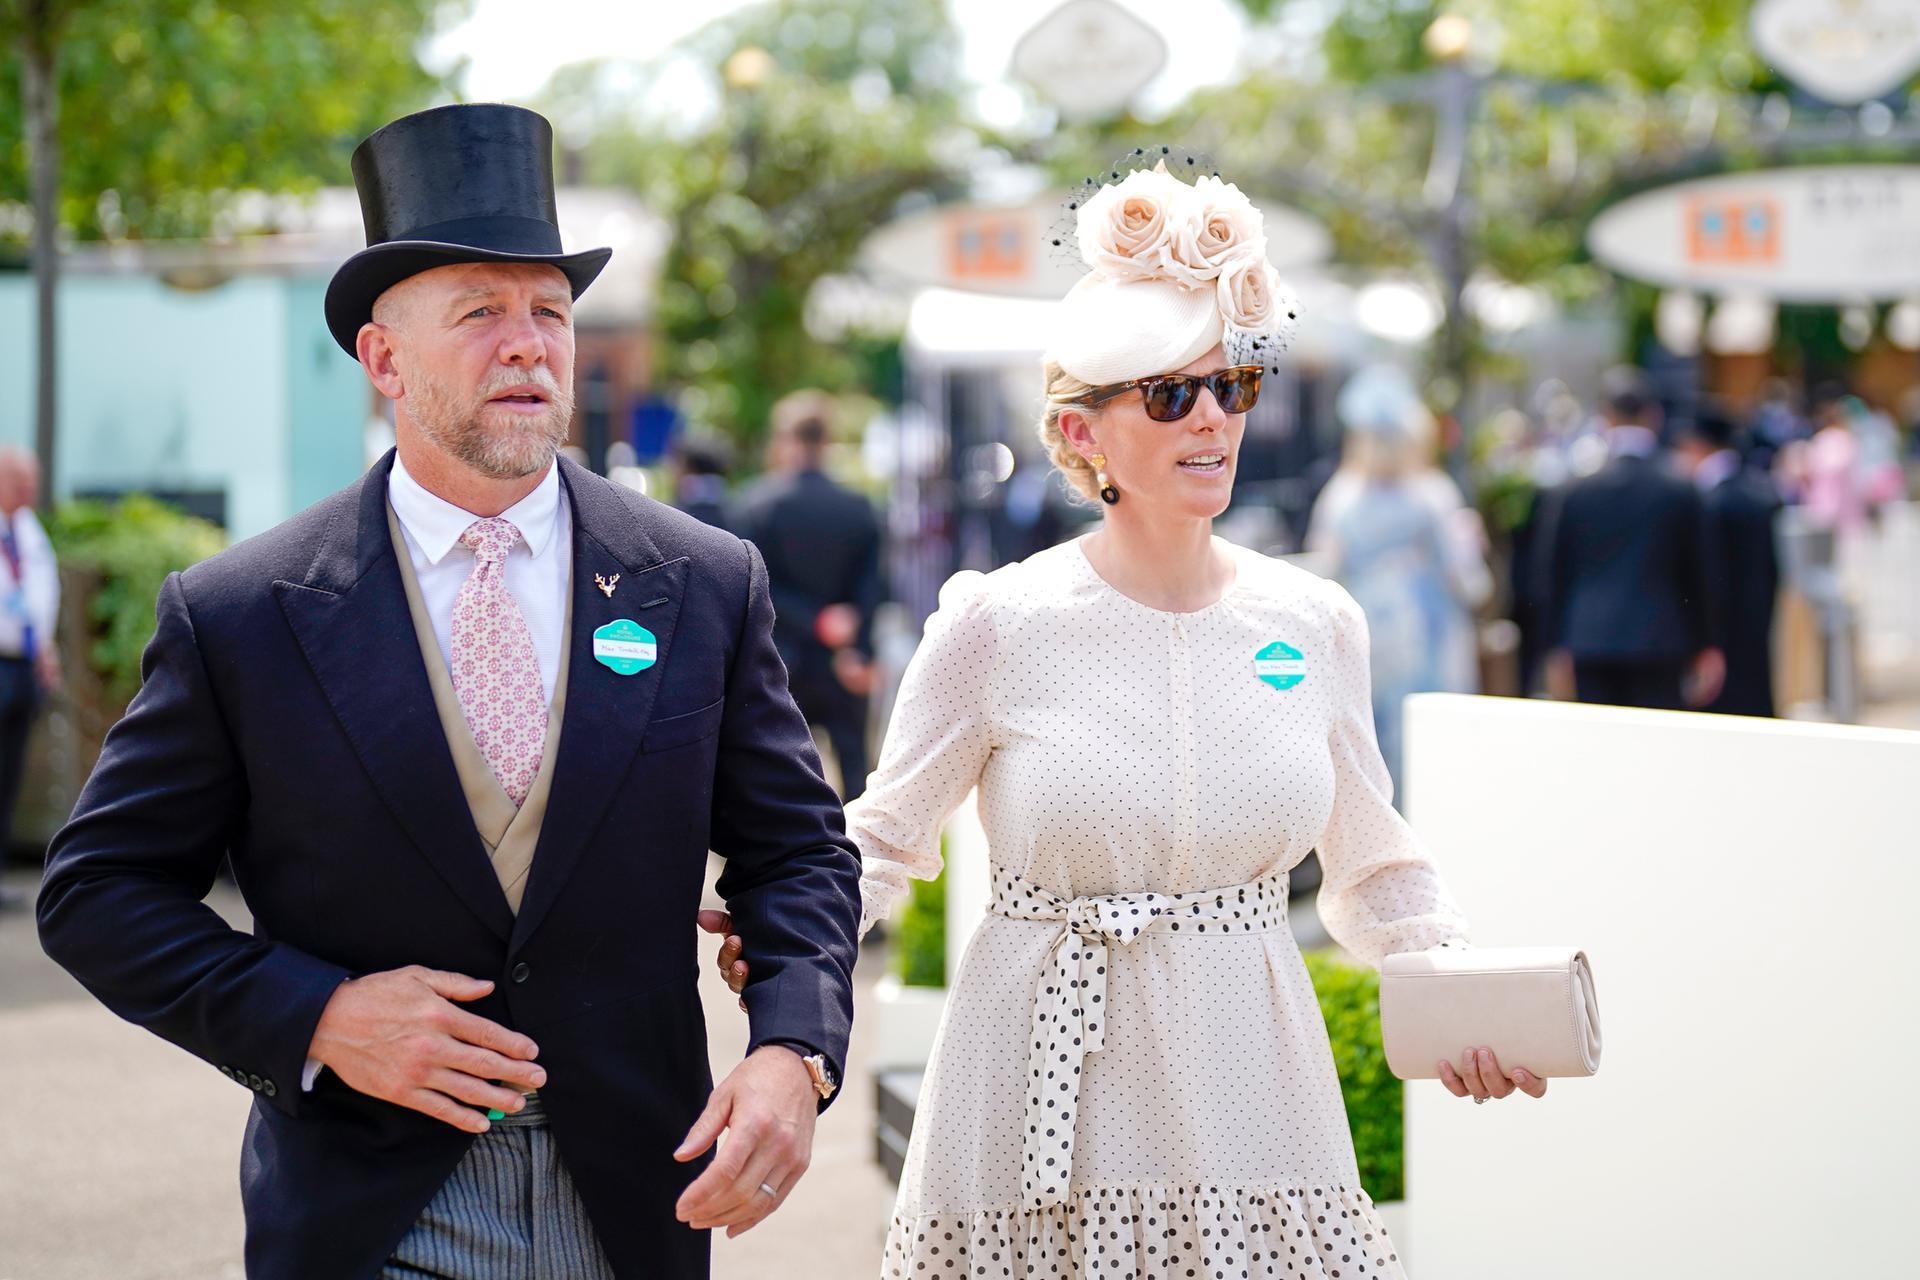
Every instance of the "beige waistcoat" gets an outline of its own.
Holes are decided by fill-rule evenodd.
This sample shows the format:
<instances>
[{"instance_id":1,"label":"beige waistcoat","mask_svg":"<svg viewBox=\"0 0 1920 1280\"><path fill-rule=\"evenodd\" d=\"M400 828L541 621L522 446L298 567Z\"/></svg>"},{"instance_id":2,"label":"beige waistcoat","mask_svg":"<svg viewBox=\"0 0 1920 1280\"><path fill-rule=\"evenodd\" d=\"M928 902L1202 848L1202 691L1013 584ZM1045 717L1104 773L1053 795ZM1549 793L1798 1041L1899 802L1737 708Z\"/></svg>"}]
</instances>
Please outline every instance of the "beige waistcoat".
<instances>
[{"instance_id":1,"label":"beige waistcoat","mask_svg":"<svg viewBox=\"0 0 1920 1280\"><path fill-rule=\"evenodd\" d=\"M460 705L421 592L400 523L389 504L387 518L408 605L440 722L478 833L488 853L506 899L516 915L520 907L545 814L561 730L570 666L572 596L569 590L559 660L540 768L524 801L517 810L477 746Z\"/></svg>"}]
</instances>

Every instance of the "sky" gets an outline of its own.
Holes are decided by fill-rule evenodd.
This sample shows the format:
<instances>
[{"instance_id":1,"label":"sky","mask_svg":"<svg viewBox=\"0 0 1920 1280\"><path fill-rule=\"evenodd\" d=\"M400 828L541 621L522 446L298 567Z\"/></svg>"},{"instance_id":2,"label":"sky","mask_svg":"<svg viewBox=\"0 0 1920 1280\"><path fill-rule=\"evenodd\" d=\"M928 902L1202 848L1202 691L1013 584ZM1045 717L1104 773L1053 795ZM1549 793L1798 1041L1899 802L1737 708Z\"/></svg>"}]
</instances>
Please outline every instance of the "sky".
<instances>
[{"instance_id":1,"label":"sky","mask_svg":"<svg viewBox=\"0 0 1920 1280\"><path fill-rule=\"evenodd\" d=\"M468 19L429 41L425 60L438 70L464 55L469 63L462 89L467 100L528 100L537 94L554 70L571 62L603 57L649 59L714 18L743 7L751 0L704 0L691 4L637 4L630 0L545 0L535 20L523 0L477 0ZM1141 99L1147 109L1165 108L1200 86L1233 78L1248 33L1239 9L1229 0L1118 0L1161 33L1168 43L1168 64ZM1018 108L1002 91L1014 44L1052 8L1047 0L948 0L963 39L963 65L970 80L986 89L979 101L989 118Z\"/></svg>"}]
</instances>

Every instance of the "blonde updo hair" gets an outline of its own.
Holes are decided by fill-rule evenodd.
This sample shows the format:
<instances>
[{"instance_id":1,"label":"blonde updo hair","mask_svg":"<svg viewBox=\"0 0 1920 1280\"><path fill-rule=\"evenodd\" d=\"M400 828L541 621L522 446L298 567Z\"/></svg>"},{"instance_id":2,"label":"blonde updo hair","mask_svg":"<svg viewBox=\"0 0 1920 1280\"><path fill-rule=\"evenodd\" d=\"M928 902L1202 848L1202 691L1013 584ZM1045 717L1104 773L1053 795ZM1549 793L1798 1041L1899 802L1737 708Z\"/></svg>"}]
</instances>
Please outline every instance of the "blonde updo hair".
<instances>
[{"instance_id":1,"label":"blonde updo hair","mask_svg":"<svg viewBox=\"0 0 1920 1280\"><path fill-rule=\"evenodd\" d=\"M1055 468L1064 478L1071 492L1086 503L1097 503L1099 486L1093 467L1065 435L1060 425L1060 415L1064 409L1074 409L1087 416L1093 416L1097 410L1078 402L1096 388L1067 373L1055 362L1048 360L1043 365L1045 396L1043 411L1037 426L1037 433Z\"/></svg>"}]
</instances>

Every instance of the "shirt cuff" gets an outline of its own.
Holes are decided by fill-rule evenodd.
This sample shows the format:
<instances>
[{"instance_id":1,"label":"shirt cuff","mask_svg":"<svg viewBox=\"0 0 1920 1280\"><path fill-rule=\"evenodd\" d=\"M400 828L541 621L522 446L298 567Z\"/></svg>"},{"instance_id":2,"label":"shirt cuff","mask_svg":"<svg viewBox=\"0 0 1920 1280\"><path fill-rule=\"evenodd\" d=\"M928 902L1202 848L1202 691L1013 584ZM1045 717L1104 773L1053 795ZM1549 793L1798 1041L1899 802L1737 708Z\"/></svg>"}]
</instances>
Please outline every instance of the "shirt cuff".
<instances>
[{"instance_id":1,"label":"shirt cuff","mask_svg":"<svg viewBox=\"0 0 1920 1280\"><path fill-rule=\"evenodd\" d=\"M301 1086L303 1092L311 1092L317 1079L318 1074L323 1068L323 1064L316 1059L308 1058L302 1071Z\"/></svg>"}]
</instances>

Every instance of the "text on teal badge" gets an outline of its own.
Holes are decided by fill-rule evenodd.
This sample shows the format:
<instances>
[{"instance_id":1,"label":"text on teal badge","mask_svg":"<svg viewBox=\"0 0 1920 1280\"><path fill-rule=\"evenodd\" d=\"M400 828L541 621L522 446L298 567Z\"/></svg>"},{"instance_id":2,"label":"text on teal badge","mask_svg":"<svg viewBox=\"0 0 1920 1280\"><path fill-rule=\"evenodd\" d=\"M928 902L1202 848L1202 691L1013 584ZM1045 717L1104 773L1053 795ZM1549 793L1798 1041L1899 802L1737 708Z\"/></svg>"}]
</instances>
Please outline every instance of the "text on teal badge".
<instances>
[{"instance_id":1,"label":"text on teal badge","mask_svg":"<svg viewBox=\"0 0 1920 1280\"><path fill-rule=\"evenodd\" d=\"M657 638L651 631L628 619L618 619L596 629L593 634L593 655L596 660L619 675L633 675L654 665L657 659Z\"/></svg>"},{"instance_id":2,"label":"text on teal badge","mask_svg":"<svg viewBox=\"0 0 1920 1280\"><path fill-rule=\"evenodd\" d=\"M1305 678L1306 666L1303 654L1296 648L1283 642L1276 641L1260 649L1254 657L1255 674L1261 680L1277 690L1288 690L1298 685Z\"/></svg>"}]
</instances>

